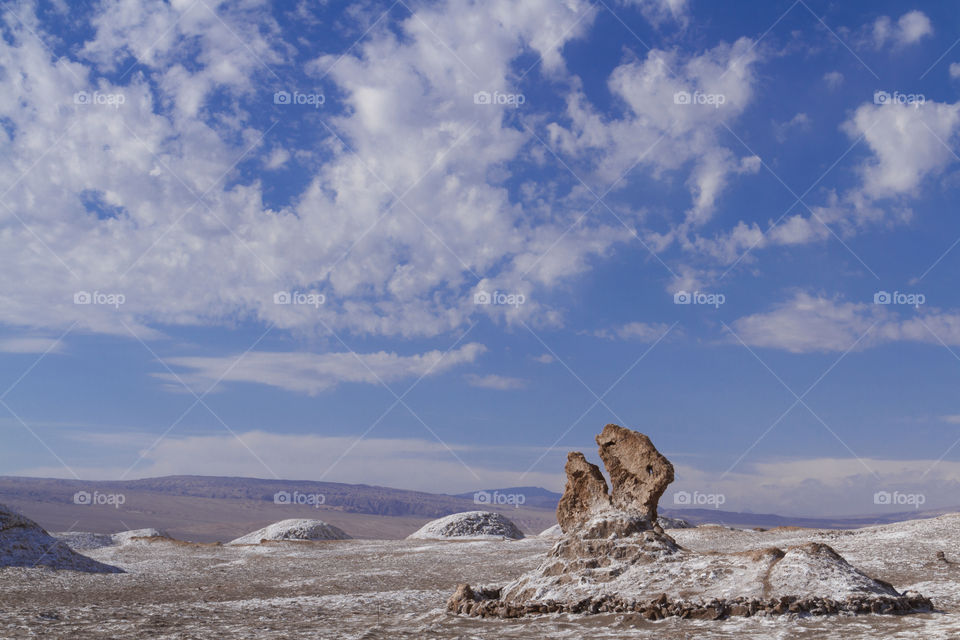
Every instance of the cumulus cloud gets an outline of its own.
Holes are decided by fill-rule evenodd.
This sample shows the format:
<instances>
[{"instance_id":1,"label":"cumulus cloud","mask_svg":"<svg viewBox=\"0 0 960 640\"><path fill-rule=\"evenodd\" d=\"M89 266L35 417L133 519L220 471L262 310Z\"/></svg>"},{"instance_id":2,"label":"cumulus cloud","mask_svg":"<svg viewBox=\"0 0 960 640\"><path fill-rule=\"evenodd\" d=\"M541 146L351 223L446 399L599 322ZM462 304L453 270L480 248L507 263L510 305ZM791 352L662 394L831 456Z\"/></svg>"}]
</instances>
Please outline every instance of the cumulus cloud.
<instances>
[{"instance_id":1,"label":"cumulus cloud","mask_svg":"<svg viewBox=\"0 0 960 640\"><path fill-rule=\"evenodd\" d=\"M0 95L0 182L12 186L0 211L0 251L7 276L0 285L0 322L37 327L64 327L75 321L85 330L126 334L125 323L147 337L151 325L219 324L243 318L301 331L345 330L368 334L433 336L463 325L476 312L553 323L558 316L530 293L590 269L590 259L630 236L617 222L571 226L582 211L560 204L547 216L533 215L503 186L503 169L531 139L508 120L513 107L474 102L477 91L512 93L513 60L531 50L538 55L543 73L564 79L563 46L589 29L596 8L586 1L490 2L478 13L464 0L421 7L395 24L376 26L351 51L319 56L307 67L313 82L335 86L337 99L309 112L273 102L274 90L298 89L287 81L292 50L267 7L257 4L114 2L103 3L91 21L92 36L70 56L53 61L39 38L50 38L27 2L16 8L24 25L11 20L0 46L0 64L5 68ZM247 180L244 162L275 170L288 162L290 142L312 150L297 162L312 169L306 186L276 210L263 203L267 176ZM481 280L500 290L522 290L529 301L520 309L474 306L470 292ZM327 297L324 306L274 304L274 293L284 290L319 291ZM73 304L79 290L122 294L123 305ZM274 127L250 116L266 105L277 112ZM109 217L88 207L88 194L111 207ZM121 73L137 58L136 72Z\"/></svg>"},{"instance_id":2,"label":"cumulus cloud","mask_svg":"<svg viewBox=\"0 0 960 640\"><path fill-rule=\"evenodd\" d=\"M755 67L761 58L754 41L743 37L731 44L723 43L699 55L687 55L655 49L648 52L645 59L625 63L615 69L608 80L608 88L626 109L622 118L612 119L603 118L578 90L567 99L566 122L552 122L547 127L550 141L555 148L591 164L590 169L601 184L612 185L633 167L647 167L658 177L664 171L690 169L686 182L692 201L690 207L669 233L661 237L649 236L648 241L660 250L711 219L719 199L731 176L756 172L760 166L759 159L750 154L739 156L719 142L719 134L742 113L752 99L756 78Z\"/></svg>"},{"instance_id":3,"label":"cumulus cloud","mask_svg":"<svg viewBox=\"0 0 960 640\"><path fill-rule=\"evenodd\" d=\"M809 211L769 219L765 225L741 221L729 230L710 237L698 237L689 244L701 254L727 264L739 262L747 251L777 246L794 246L827 240L835 234L850 236L876 225L891 226L908 222L915 216L906 199L919 195L925 181L939 175L957 159L951 149L960 128L960 102L952 104L926 100L921 105L905 95L886 93L873 102L860 105L842 127L852 141L863 141L870 154L856 166L859 182L841 192L830 191L821 203L809 204Z\"/></svg>"},{"instance_id":4,"label":"cumulus cloud","mask_svg":"<svg viewBox=\"0 0 960 640\"><path fill-rule=\"evenodd\" d=\"M873 155L860 168L863 181L862 193L872 199L876 199L914 192L927 175L934 175L956 159L949 145L960 123L960 103L950 104L940 103L930 100L921 105L909 104L866 104L859 107L846 125L850 137L863 136Z\"/></svg>"},{"instance_id":5,"label":"cumulus cloud","mask_svg":"<svg viewBox=\"0 0 960 640\"><path fill-rule=\"evenodd\" d=\"M871 32L873 43L876 48L880 48L888 43L892 43L896 46L904 46L916 43L922 39L933 34L933 29L930 19L921 11L916 10L903 14L894 24L889 16L882 16L877 18L872 25Z\"/></svg>"},{"instance_id":6,"label":"cumulus cloud","mask_svg":"<svg viewBox=\"0 0 960 640\"><path fill-rule=\"evenodd\" d=\"M317 354L297 352L266 352L254 351L246 354L220 357L198 357L190 356L167 358L167 364L190 370L179 378L203 391L217 381L255 383L313 395L342 383L380 384L410 378L439 374L461 364L474 362L486 349L482 344L470 343L448 352L434 351L408 356L384 351L364 354L348 352ZM168 381L176 381L178 377L168 373L162 373L157 376Z\"/></svg>"}]
</instances>

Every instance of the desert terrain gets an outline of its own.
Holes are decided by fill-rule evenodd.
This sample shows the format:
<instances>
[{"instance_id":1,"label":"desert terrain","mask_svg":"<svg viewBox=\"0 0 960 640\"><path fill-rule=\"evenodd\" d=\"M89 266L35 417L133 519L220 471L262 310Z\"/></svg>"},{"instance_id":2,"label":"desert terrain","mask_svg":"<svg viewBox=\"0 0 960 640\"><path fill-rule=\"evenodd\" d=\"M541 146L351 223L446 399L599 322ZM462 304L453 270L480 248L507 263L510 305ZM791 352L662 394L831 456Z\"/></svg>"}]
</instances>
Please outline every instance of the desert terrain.
<instances>
[{"instance_id":1,"label":"desert terrain","mask_svg":"<svg viewBox=\"0 0 960 640\"><path fill-rule=\"evenodd\" d=\"M944 639L960 637L960 563L960 514L947 516L851 530L776 529L762 532L714 526L668 530L678 543L692 550L736 551L794 545L809 541L825 542L871 576L892 582L899 590L914 589L933 599L937 612L902 616L775 616L706 621L673 619L651 622L634 615L581 615L559 614L513 620L468 618L447 613L445 603L458 582L500 585L537 566L555 540L535 537L514 541L353 540L314 542L279 542L245 547L147 540L83 551L86 556L125 569L123 574L97 574L22 568L0 568L0 638L211 638L309 638L313 639L462 638L891 638ZM945 551L946 561L938 560L937 551Z\"/></svg>"}]
</instances>

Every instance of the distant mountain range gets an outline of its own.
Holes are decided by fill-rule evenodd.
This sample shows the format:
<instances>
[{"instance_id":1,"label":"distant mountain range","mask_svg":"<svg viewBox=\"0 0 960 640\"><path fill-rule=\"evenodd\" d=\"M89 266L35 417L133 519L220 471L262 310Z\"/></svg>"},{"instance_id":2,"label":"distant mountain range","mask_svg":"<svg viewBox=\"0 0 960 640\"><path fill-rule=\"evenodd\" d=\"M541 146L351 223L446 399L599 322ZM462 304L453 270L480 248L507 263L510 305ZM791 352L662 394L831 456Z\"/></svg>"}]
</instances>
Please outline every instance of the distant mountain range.
<instances>
[{"instance_id":1,"label":"distant mountain range","mask_svg":"<svg viewBox=\"0 0 960 640\"><path fill-rule=\"evenodd\" d=\"M761 514L727 511L712 509L685 509L665 508L661 506L658 510L659 515L682 519L694 525L705 524L719 524L733 527L756 528L770 528L782 526L792 526L810 528L822 528L845 529L931 517L946 513L960 511L960 508L925 511L912 511L875 515L848 517L817 517L783 516L775 514ZM457 497L473 499L475 495L489 496L494 505L498 496L508 500L511 496L521 495L525 497L525 506L555 511L562 494L538 487L513 487L498 489L487 489L480 492L457 494Z\"/></svg>"},{"instance_id":2,"label":"distant mountain range","mask_svg":"<svg viewBox=\"0 0 960 640\"><path fill-rule=\"evenodd\" d=\"M538 487L509 487L452 495L344 483L212 476L172 476L124 481L96 481L0 476L0 503L8 504L52 531L77 530L106 533L144 527L167 529L176 536L199 541L232 539L276 521L293 517L321 519L340 527L355 537L378 538L405 537L428 520L459 512L482 509L504 513L528 534L535 534L555 523L555 510L561 494ZM692 524L712 523L735 527L770 528L780 526L820 528L852 528L934 516L948 511L917 511L861 517L801 517L731 512L709 509L660 509L661 515L685 519ZM123 504L97 503L97 496L109 496L123 494Z\"/></svg>"}]
</instances>

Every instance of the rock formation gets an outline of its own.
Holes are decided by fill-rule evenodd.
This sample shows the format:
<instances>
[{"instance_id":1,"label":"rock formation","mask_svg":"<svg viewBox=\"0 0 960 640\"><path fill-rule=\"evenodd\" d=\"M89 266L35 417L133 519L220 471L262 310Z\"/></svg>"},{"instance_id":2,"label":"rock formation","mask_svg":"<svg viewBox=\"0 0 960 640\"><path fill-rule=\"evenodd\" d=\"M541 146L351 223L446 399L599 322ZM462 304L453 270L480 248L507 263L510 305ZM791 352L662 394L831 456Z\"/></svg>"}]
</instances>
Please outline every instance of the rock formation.
<instances>
[{"instance_id":1,"label":"rock formation","mask_svg":"<svg viewBox=\"0 0 960 640\"><path fill-rule=\"evenodd\" d=\"M657 450L646 435L609 423L596 438L600 456L611 479L612 493L611 500L614 508L630 513L635 512L652 522L656 522L658 502L667 487L674 479L674 466Z\"/></svg>"},{"instance_id":2,"label":"rock formation","mask_svg":"<svg viewBox=\"0 0 960 640\"><path fill-rule=\"evenodd\" d=\"M479 511L472 511L454 514L429 522L407 538L410 539L494 539L498 540L507 539L520 539L525 536L513 522L501 514L495 512Z\"/></svg>"},{"instance_id":3,"label":"rock formation","mask_svg":"<svg viewBox=\"0 0 960 640\"><path fill-rule=\"evenodd\" d=\"M565 532L574 530L590 519L594 514L609 511L612 507L605 479L597 466L588 462L581 452L570 452L565 467L567 478L566 486L557 508L557 519L561 529Z\"/></svg>"},{"instance_id":4,"label":"rock formation","mask_svg":"<svg viewBox=\"0 0 960 640\"><path fill-rule=\"evenodd\" d=\"M657 519L657 502L674 478L674 468L644 434L608 424L597 438L600 456L609 474L612 488L610 492L599 468L577 452L570 453L566 464L567 484L556 514L563 534L540 566L502 587L459 585L447 605L450 612L475 616L513 617L558 612L580 613L633 612L652 620L670 616L712 619L728 616L770 615L788 613L906 613L932 610L931 601L916 592L899 593L889 584L872 578L853 567L828 545L813 543L782 549L770 548L738 553L698 553L681 548L663 529Z\"/></svg>"},{"instance_id":5,"label":"rock formation","mask_svg":"<svg viewBox=\"0 0 960 640\"><path fill-rule=\"evenodd\" d=\"M0 567L41 567L60 570L72 570L93 573L123 573L122 569L96 561L74 551L65 543L50 535L36 523L0 504Z\"/></svg>"}]
</instances>

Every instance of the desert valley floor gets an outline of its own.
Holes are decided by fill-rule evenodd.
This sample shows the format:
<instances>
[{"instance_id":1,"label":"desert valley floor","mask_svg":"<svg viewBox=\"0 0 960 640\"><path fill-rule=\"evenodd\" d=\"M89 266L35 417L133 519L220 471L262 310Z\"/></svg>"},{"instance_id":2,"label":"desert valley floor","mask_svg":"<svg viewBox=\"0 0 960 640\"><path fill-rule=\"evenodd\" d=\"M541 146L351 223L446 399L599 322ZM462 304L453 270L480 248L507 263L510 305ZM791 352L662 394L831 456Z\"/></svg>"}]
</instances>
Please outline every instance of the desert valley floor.
<instances>
[{"instance_id":1,"label":"desert valley floor","mask_svg":"<svg viewBox=\"0 0 960 640\"><path fill-rule=\"evenodd\" d=\"M633 615L552 615L511 620L459 617L446 612L445 603L458 582L501 584L536 566L555 541L534 537L518 541L490 541L356 540L313 542L278 542L247 546L198 545L163 541L145 541L84 551L87 556L125 569L123 574L98 574L18 568L0 568L0 638L306 638L310 639L477 638L960 638L960 563L960 533L960 514L846 531L784 528L760 532L709 526L669 531L682 546L697 550L735 551L816 541L829 544L861 570L892 583L898 590L915 589L932 599L938 612L903 616L752 617L712 621L668 619L651 623ZM936 558L942 550L948 561Z\"/></svg>"}]
</instances>

